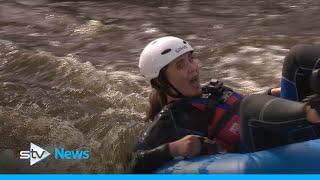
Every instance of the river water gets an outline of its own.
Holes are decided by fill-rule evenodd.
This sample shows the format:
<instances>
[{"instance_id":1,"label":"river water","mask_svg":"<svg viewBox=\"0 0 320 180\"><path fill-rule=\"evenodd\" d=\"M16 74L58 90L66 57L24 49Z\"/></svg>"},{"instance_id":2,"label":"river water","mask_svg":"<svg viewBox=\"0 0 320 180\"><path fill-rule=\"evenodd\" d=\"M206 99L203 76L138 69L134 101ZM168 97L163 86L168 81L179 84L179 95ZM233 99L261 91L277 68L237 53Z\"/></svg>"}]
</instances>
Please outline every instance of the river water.
<instances>
[{"instance_id":1,"label":"river water","mask_svg":"<svg viewBox=\"0 0 320 180\"><path fill-rule=\"evenodd\" d=\"M148 93L150 89L139 73L138 64L139 54L147 43L156 38L168 35L178 36L190 42L195 47L195 55L201 67L201 81L205 82L214 77L221 80L238 91L245 93L257 92L271 86L279 86L283 58L291 47L299 43L320 44L319 0L172 0L168 1L158 0L113 0L71 1L35 0L0 0L0 154L0 173L126 173L127 155L140 132L148 123L144 122L145 112L148 106ZM89 160L55 160L53 155L30 168L28 160L19 160L19 151L29 149L30 142L36 143L53 154L55 147L73 150L90 150Z\"/></svg>"}]
</instances>

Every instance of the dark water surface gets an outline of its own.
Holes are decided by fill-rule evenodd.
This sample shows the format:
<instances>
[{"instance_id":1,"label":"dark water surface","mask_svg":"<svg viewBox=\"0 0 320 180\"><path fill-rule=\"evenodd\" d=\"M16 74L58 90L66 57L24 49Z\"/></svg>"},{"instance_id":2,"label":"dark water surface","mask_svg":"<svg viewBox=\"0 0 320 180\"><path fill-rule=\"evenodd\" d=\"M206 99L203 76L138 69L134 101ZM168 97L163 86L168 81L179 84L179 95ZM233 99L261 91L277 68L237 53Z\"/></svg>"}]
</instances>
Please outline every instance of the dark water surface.
<instances>
[{"instance_id":1,"label":"dark water surface","mask_svg":"<svg viewBox=\"0 0 320 180\"><path fill-rule=\"evenodd\" d=\"M175 0L168 1L156 0L53 1L47 0L0 0L0 155L0 173L33 173L125 173L126 156L140 131L145 125L143 119L148 105L147 94L150 89L139 74L138 59L140 52L147 43L156 38L167 35L174 35L188 40L196 49L195 55L201 66L201 79L204 83L214 77L222 80L227 84L244 93L256 92L270 86L279 86L283 57L293 45L300 43L320 43L320 23L319 9L320 1L316 0ZM29 168L29 161L19 159L19 151L28 150L30 142L37 143L52 153L55 147L63 147L67 149L90 150L90 160L56 160L51 156L42 162Z\"/></svg>"}]
</instances>

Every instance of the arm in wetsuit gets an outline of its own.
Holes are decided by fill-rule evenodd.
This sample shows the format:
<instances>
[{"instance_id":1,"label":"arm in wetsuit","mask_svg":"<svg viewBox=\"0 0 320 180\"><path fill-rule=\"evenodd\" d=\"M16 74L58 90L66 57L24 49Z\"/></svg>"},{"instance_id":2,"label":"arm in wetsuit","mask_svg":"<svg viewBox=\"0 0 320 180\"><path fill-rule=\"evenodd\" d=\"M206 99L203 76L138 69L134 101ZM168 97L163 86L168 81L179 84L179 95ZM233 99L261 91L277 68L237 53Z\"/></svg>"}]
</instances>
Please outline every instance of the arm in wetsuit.
<instances>
[{"instance_id":1,"label":"arm in wetsuit","mask_svg":"<svg viewBox=\"0 0 320 180\"><path fill-rule=\"evenodd\" d=\"M155 170L169 161L173 159L169 149L169 143L176 141L185 137L185 136L192 135L207 137L208 125L211 119L208 114L201 111L197 108L193 107L190 102L190 99L173 102L164 107L162 111L156 116L152 124L148 128L139 140L134 149L131 164L133 174L134 173L151 173ZM207 147L202 147L200 154L207 154L208 152Z\"/></svg>"},{"instance_id":2,"label":"arm in wetsuit","mask_svg":"<svg viewBox=\"0 0 320 180\"><path fill-rule=\"evenodd\" d=\"M173 141L177 140L177 134L174 122L171 118L170 111L165 107L155 118L153 122L143 134L135 146L132 155L131 165L132 173L138 173L140 174L151 173L164 164L169 161L173 159L170 153L169 146L169 142L173 142Z\"/></svg>"}]
</instances>

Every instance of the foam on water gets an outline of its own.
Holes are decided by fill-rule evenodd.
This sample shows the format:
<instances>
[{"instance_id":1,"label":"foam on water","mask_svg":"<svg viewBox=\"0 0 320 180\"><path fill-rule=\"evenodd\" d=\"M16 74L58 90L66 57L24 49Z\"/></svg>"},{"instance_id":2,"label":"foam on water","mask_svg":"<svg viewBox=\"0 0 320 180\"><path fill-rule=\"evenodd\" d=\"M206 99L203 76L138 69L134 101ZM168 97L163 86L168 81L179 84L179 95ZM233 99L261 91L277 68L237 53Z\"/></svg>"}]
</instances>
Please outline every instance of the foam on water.
<instances>
[{"instance_id":1,"label":"foam on water","mask_svg":"<svg viewBox=\"0 0 320 180\"><path fill-rule=\"evenodd\" d=\"M126 171L127 155L139 133L146 124L144 120L145 112L148 107L148 93L150 89L139 73L138 64L139 55L145 45L156 38L171 35L180 37L189 41L195 49L194 54L201 67L201 82L216 78L222 80L236 90L246 93L256 92L271 86L278 86L281 73L282 61L289 48L298 43L320 43L318 22L319 16L313 16L318 13L319 1L311 0L307 2L303 0L272 0L268 1L258 0L237 1L231 0L203 0L199 1L181 0L168 1L156 0L151 1L145 0L134 1L130 0L82 1L37 0L33 1L20 0L0 1L0 142L0 172L55 173L119 173ZM78 149L85 148L89 149L91 158L86 161L57 161L50 157L32 168L28 167L28 162L19 159L19 151L29 148L29 142L37 143L50 151L55 147Z\"/></svg>"},{"instance_id":2,"label":"foam on water","mask_svg":"<svg viewBox=\"0 0 320 180\"><path fill-rule=\"evenodd\" d=\"M11 158L13 162L4 169L10 172L14 170L13 166L20 167L18 172L27 173L32 173L42 170L43 166L36 168L29 168L27 163L15 160L19 151L28 148L29 141L39 144L43 147L47 147L49 151L56 147L63 147L67 149L89 149L91 157L88 161L60 161L49 158L44 162L46 169L43 173L79 173L92 172L96 173L125 172L126 158L139 131L144 124L144 112L147 106L147 99L141 95L147 88L142 89L138 87L142 79L135 75L108 72L96 69L90 62L80 63L75 56L57 57L49 53L41 51L36 54L13 54L16 58L10 58L9 53L15 50L14 46L9 42L5 42L6 51L3 59L7 59L7 63L3 63L0 69L1 75L1 90L3 99L0 104L0 113L2 125L0 128L2 144L0 151L15 152L15 156Z\"/></svg>"}]
</instances>

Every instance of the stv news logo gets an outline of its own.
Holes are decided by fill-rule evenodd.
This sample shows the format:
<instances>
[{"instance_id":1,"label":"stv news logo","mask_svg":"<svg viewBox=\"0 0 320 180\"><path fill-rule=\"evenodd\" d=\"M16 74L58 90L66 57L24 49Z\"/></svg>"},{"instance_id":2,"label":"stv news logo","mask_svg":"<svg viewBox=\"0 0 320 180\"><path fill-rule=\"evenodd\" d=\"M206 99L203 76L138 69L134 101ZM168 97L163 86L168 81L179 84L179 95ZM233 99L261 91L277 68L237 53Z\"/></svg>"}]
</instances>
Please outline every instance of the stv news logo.
<instances>
[{"instance_id":1,"label":"stv news logo","mask_svg":"<svg viewBox=\"0 0 320 180\"><path fill-rule=\"evenodd\" d=\"M30 166L31 166L43 160L50 155L50 153L44 149L39 146L36 145L32 143L30 143L30 151L20 151L20 159L30 159Z\"/></svg>"},{"instance_id":2,"label":"stv news logo","mask_svg":"<svg viewBox=\"0 0 320 180\"><path fill-rule=\"evenodd\" d=\"M30 150L28 151L20 151L20 159L30 159L30 166L31 166L43 160L49 156L50 154L48 151L39 146L32 143L30 143ZM66 150L63 148L55 148L55 154L54 159L65 159L69 160L74 159L79 159L79 160L83 159L85 160L90 158L88 150L78 151L80 150Z\"/></svg>"}]
</instances>

